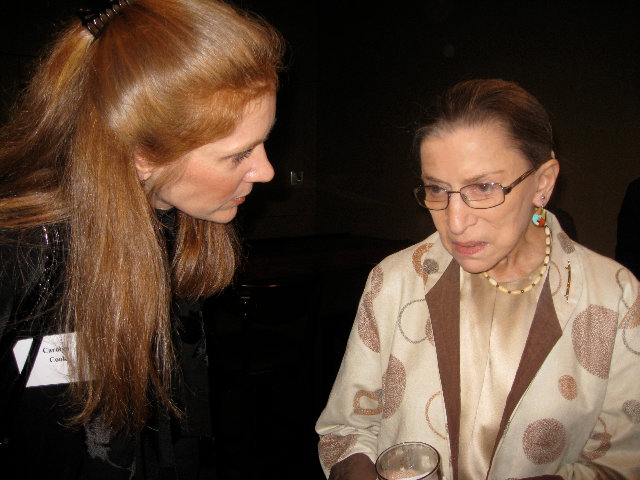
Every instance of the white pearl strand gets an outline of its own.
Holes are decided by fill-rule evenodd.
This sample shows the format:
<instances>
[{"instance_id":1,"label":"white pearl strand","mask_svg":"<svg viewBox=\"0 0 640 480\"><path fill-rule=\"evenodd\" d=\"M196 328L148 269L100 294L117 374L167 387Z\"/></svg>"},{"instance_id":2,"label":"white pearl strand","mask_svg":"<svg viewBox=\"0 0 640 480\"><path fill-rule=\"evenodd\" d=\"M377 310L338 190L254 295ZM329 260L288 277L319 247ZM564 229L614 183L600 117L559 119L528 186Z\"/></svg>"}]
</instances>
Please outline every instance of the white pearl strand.
<instances>
[{"instance_id":1,"label":"white pearl strand","mask_svg":"<svg viewBox=\"0 0 640 480\"><path fill-rule=\"evenodd\" d=\"M545 251L545 257L539 274L534 281L523 289L518 289L510 290L499 284L495 279L491 278L486 271L482 272L482 275L494 286L499 290L504 293L515 295L523 294L531 290L542 278L546 272L550 263L551 243L551 232L548 226L544 227L546 236L545 241L546 246Z\"/></svg>"}]
</instances>

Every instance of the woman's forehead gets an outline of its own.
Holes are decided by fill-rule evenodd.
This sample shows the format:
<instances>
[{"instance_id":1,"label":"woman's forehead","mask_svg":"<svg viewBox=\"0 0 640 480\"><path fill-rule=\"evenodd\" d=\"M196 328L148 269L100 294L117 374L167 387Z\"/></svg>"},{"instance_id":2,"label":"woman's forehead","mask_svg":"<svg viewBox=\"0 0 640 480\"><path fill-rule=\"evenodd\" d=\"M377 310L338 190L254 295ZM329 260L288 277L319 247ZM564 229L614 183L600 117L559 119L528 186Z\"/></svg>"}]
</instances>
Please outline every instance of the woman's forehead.
<instances>
[{"instance_id":1,"label":"woman's forehead","mask_svg":"<svg viewBox=\"0 0 640 480\"><path fill-rule=\"evenodd\" d=\"M479 125L477 126L461 126L443 131L424 139L420 147L420 153L423 160L435 160L445 157L451 157L456 158L468 156L483 158L484 157L492 157L507 150L514 150L515 148L509 136L502 128L491 125Z\"/></svg>"},{"instance_id":2,"label":"woman's forehead","mask_svg":"<svg viewBox=\"0 0 640 480\"><path fill-rule=\"evenodd\" d=\"M520 151L515 146L503 128L493 125L481 125L479 126L460 126L429 137L422 142L420 150L421 165L424 178L439 178L443 180L454 178L458 181L481 179L487 175L493 174L498 175L502 172L507 173L526 167L528 163Z\"/></svg>"}]
</instances>

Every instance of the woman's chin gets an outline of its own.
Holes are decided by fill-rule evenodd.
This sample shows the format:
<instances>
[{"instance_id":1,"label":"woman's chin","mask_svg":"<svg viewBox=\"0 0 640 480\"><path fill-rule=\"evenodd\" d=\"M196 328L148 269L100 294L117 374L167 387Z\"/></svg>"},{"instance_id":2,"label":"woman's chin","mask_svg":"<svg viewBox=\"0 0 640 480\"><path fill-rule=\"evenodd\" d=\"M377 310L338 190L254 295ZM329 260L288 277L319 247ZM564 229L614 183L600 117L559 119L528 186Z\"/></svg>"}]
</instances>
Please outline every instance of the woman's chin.
<instances>
[{"instance_id":1,"label":"woman's chin","mask_svg":"<svg viewBox=\"0 0 640 480\"><path fill-rule=\"evenodd\" d=\"M235 208L231 211L219 211L212 215L209 221L216 223L223 224L227 224L234 220L237 214L237 208Z\"/></svg>"},{"instance_id":2,"label":"woman's chin","mask_svg":"<svg viewBox=\"0 0 640 480\"><path fill-rule=\"evenodd\" d=\"M184 212L184 213L198 219L220 224L227 224L231 222L236 217L238 208L234 206L229 208L219 209L212 212Z\"/></svg>"},{"instance_id":3,"label":"woman's chin","mask_svg":"<svg viewBox=\"0 0 640 480\"><path fill-rule=\"evenodd\" d=\"M470 259L468 257L458 258L454 256L455 260L459 263L460 267L465 271L472 274L477 274L489 270L492 266L485 261Z\"/></svg>"}]
</instances>

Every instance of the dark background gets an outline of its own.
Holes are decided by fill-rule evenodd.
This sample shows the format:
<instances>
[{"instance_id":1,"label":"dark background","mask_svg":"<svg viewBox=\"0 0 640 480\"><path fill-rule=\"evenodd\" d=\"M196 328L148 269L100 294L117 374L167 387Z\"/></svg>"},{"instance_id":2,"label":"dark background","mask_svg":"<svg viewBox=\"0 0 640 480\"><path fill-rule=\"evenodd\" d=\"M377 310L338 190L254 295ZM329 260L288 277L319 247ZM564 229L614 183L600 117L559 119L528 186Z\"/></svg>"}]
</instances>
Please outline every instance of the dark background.
<instances>
[{"instance_id":1,"label":"dark background","mask_svg":"<svg viewBox=\"0 0 640 480\"><path fill-rule=\"evenodd\" d=\"M277 173L273 183L258 187L241 210L237 225L249 240L278 239L341 234L404 241L419 241L434 230L429 216L415 205L409 190L419 182L418 165L411 152L412 133L424 109L442 89L458 81L478 77L498 77L515 81L535 95L550 110L562 173L550 206L574 221L577 241L605 255L614 256L617 215L627 184L640 175L640 63L639 8L635 1L584 2L517 2L436 0L388 2L375 7L372 2L239 0L235 3L260 13L281 30L289 44L288 69L282 74L276 126L266 147ZM6 119L7 108L29 75L29 66L58 22L84 3L77 0L29 0L2 4L0 19L0 114ZM319 475L312 419L299 441L310 461L307 476ZM290 171L305 172L302 185L290 186ZM311 404L322 405L328 391L321 389ZM357 305L360 284L345 302ZM346 327L340 324L337 351ZM280 245L290 248L290 240Z\"/></svg>"},{"instance_id":2,"label":"dark background","mask_svg":"<svg viewBox=\"0 0 640 480\"><path fill-rule=\"evenodd\" d=\"M614 255L616 218L627 184L640 175L640 73L638 24L640 7L635 2L560 2L550 1L518 2L431 0L388 2L376 8L370 2L244 2L278 25L291 44L292 60L290 71L283 76L278 125L269 151L279 173L275 183L263 189L279 190L281 196L264 196L266 215L248 225L250 234L260 237L343 232L386 238L420 240L434 229L428 215L414 205L409 190L419 182L417 163L411 152L412 133L424 110L441 90L460 80L478 77L499 77L517 82L540 99L552 115L562 175L550 206L567 213L574 221L579 242L603 254ZM305 170L304 186L285 189L289 170Z\"/></svg>"},{"instance_id":3,"label":"dark background","mask_svg":"<svg viewBox=\"0 0 640 480\"><path fill-rule=\"evenodd\" d=\"M607 256L614 255L616 218L627 184L640 175L640 36L636 33L640 9L635 1L588 2L570 1L513 2L444 0L400 1L375 6L370 2L259 0L239 0L235 3L261 14L282 31L289 44L288 69L282 76L277 125L267 146L277 173L273 183L258 188L243 208L239 223L246 237L265 238L333 233L350 233L385 238L418 241L434 230L428 215L415 206L409 190L418 183L418 166L410 151L412 132L424 109L442 89L464 78L499 77L517 82L537 96L551 113L561 166L560 181L551 205L568 213L575 222L578 241ZM28 72L28 65L53 30L51 25L85 3L81 0L27 0L20 3L6 2L0 16L0 104L2 116ZM304 184L290 187L289 171L304 171Z\"/></svg>"}]
</instances>

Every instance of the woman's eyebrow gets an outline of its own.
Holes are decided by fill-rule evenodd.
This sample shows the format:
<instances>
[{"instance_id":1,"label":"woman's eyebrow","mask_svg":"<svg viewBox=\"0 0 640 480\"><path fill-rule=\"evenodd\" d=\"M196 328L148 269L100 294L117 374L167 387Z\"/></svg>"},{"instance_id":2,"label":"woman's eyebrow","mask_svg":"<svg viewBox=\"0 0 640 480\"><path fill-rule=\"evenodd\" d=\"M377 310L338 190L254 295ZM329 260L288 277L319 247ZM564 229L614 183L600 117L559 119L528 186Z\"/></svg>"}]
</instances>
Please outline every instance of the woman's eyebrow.
<instances>
[{"instance_id":1,"label":"woman's eyebrow","mask_svg":"<svg viewBox=\"0 0 640 480\"><path fill-rule=\"evenodd\" d=\"M449 185L448 183L440 180L434 177L427 175L426 175L422 177L423 183L428 184L426 183L431 183L443 185Z\"/></svg>"},{"instance_id":2,"label":"woman's eyebrow","mask_svg":"<svg viewBox=\"0 0 640 480\"><path fill-rule=\"evenodd\" d=\"M495 170L497 171L486 172L479 174L475 176L466 178L462 181L462 185L467 185L477 183L480 181L485 180L489 177L494 177L504 173L504 170ZM450 184L435 177L428 175L422 176L423 182L431 182L436 183L441 185L445 185L449 186Z\"/></svg>"},{"instance_id":3,"label":"woman's eyebrow","mask_svg":"<svg viewBox=\"0 0 640 480\"><path fill-rule=\"evenodd\" d=\"M222 158L231 158L241 153L246 152L255 148L256 146L266 142L268 139L272 130L275 125L275 117L269 128L264 136L260 138L235 149L235 153L228 155Z\"/></svg>"}]
</instances>

